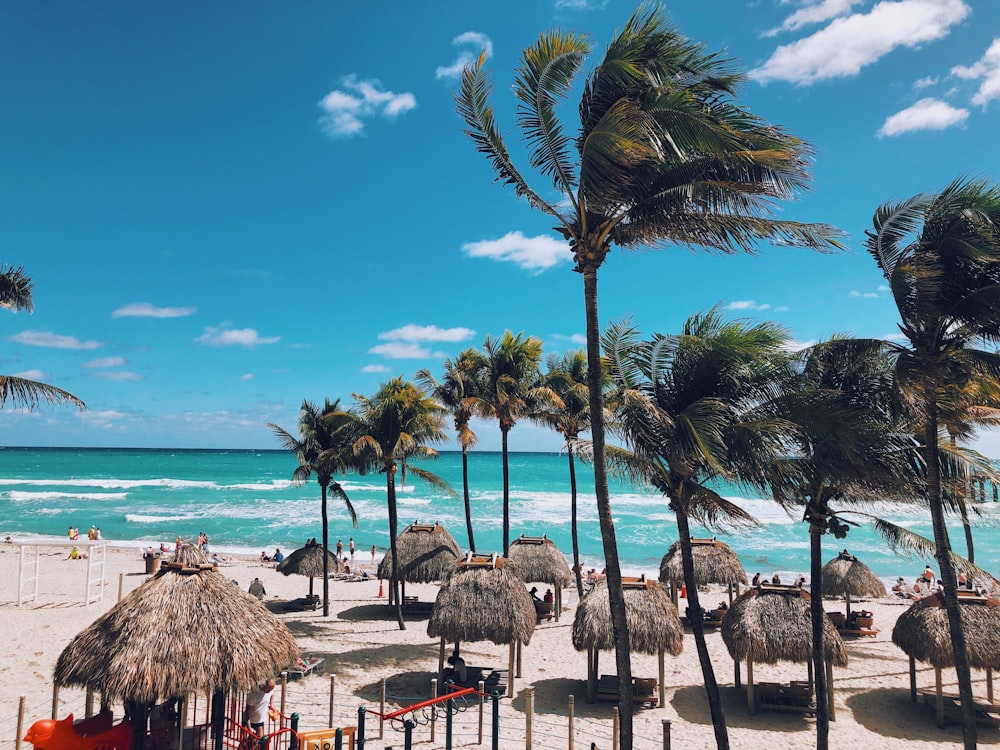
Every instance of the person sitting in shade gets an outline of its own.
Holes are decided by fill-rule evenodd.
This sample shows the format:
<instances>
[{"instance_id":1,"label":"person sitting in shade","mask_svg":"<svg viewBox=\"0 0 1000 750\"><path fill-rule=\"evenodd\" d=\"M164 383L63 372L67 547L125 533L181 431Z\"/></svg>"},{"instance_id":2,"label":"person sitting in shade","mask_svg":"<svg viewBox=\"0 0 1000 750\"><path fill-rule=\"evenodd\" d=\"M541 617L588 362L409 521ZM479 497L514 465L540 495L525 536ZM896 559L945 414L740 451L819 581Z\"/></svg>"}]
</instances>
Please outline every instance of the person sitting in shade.
<instances>
[{"instance_id":1,"label":"person sitting in shade","mask_svg":"<svg viewBox=\"0 0 1000 750\"><path fill-rule=\"evenodd\" d=\"M537 595L537 587L532 587L529 592L529 593L534 603L541 603L542 599Z\"/></svg>"},{"instance_id":2,"label":"person sitting in shade","mask_svg":"<svg viewBox=\"0 0 1000 750\"><path fill-rule=\"evenodd\" d=\"M255 577L248 589L248 593L261 600L265 594L266 596L266 591L262 582L259 577Z\"/></svg>"},{"instance_id":3,"label":"person sitting in shade","mask_svg":"<svg viewBox=\"0 0 1000 750\"><path fill-rule=\"evenodd\" d=\"M891 590L894 595L901 598L908 598L907 586L903 577L898 577L896 583L892 586Z\"/></svg>"},{"instance_id":4,"label":"person sitting in shade","mask_svg":"<svg viewBox=\"0 0 1000 750\"><path fill-rule=\"evenodd\" d=\"M468 679L467 667L464 660L457 651L448 657L447 661L450 666L451 672L450 676L454 683L458 685L463 685Z\"/></svg>"},{"instance_id":5,"label":"person sitting in shade","mask_svg":"<svg viewBox=\"0 0 1000 750\"><path fill-rule=\"evenodd\" d=\"M781 585L781 580L779 575L776 571L772 577L771 583L774 585Z\"/></svg>"},{"instance_id":6,"label":"person sitting in shade","mask_svg":"<svg viewBox=\"0 0 1000 750\"><path fill-rule=\"evenodd\" d=\"M761 573L757 572L753 577L751 585L755 587L759 586L761 582Z\"/></svg>"},{"instance_id":7,"label":"person sitting in shade","mask_svg":"<svg viewBox=\"0 0 1000 750\"><path fill-rule=\"evenodd\" d=\"M543 601L546 603L551 604L554 602L554 597L553 593L551 589L547 589L543 597Z\"/></svg>"}]
</instances>

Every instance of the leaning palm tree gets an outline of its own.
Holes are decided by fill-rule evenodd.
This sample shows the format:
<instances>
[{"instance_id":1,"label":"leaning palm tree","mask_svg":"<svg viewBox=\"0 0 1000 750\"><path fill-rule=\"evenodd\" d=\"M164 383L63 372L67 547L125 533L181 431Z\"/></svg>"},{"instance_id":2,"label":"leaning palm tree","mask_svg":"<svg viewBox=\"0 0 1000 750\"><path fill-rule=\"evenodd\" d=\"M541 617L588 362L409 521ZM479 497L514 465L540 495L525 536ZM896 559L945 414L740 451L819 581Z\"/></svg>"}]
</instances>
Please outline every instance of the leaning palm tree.
<instances>
[{"instance_id":1,"label":"leaning palm tree","mask_svg":"<svg viewBox=\"0 0 1000 750\"><path fill-rule=\"evenodd\" d=\"M483 354L472 348L460 352L454 360L446 358L443 364L444 376L439 383L425 368L416 373L417 381L431 389L432 393L452 415L458 443L462 451L463 494L469 549L474 551L475 547L472 520L468 471L468 453L479 440L469 425L473 414L469 404L471 399L477 396L481 389L481 382L488 363Z\"/></svg>"},{"instance_id":2,"label":"leaning palm tree","mask_svg":"<svg viewBox=\"0 0 1000 750\"><path fill-rule=\"evenodd\" d=\"M873 216L873 229L867 232L866 246L886 278L901 318L900 327L907 345L898 345L897 379L919 402L923 418L922 441L926 467L926 497L930 508L936 553L951 632L962 709L964 746L975 748L977 732L970 673L945 516L939 461L939 395L944 384L974 381L983 374L995 380L1000 374L1000 355L975 348L980 344L996 344L1000 339L1000 187L981 180L957 179L939 193L883 204Z\"/></svg>"},{"instance_id":3,"label":"leaning palm tree","mask_svg":"<svg viewBox=\"0 0 1000 750\"><path fill-rule=\"evenodd\" d=\"M299 463L292 475L293 484L300 486L308 481L314 473L321 492L321 507L323 563L323 617L329 617L329 555L328 493L343 501L350 515L354 528L358 527L356 512L344 488L334 477L356 467L351 449L353 443L349 420L342 417L338 399L332 402L327 398L322 409L307 400L303 400L299 415L298 438L276 424L268 423L283 448L293 453Z\"/></svg>"},{"instance_id":4,"label":"leaning palm tree","mask_svg":"<svg viewBox=\"0 0 1000 750\"><path fill-rule=\"evenodd\" d=\"M74 395L60 388L36 381L16 376L0 375L0 409L9 401L17 408L32 410L42 401L58 404L68 403L76 406L82 410L86 408L85 403ZM24 311L31 313L34 308L32 292L34 285L32 280L25 272L23 267L15 267L11 265L2 265L0 269L0 307L6 308L14 312Z\"/></svg>"},{"instance_id":5,"label":"leaning palm tree","mask_svg":"<svg viewBox=\"0 0 1000 750\"><path fill-rule=\"evenodd\" d=\"M573 567L579 596L583 596L583 589L580 560L577 519L578 513L575 457L589 455L589 444L580 442L580 434L590 430L590 411L586 353L582 349L564 353L561 358L556 355L549 356L543 382L558 398L561 405L555 403L543 407L531 415L531 419L557 431L563 438L568 458L571 499L571 534L573 557Z\"/></svg>"},{"instance_id":6,"label":"leaning palm tree","mask_svg":"<svg viewBox=\"0 0 1000 750\"><path fill-rule=\"evenodd\" d=\"M556 113L593 50L584 34L549 30L523 52L513 92L519 101L516 120L527 146L530 164L544 182L540 191L533 189L511 157L494 117L485 54L465 70L455 99L474 146L490 160L498 181L553 218L572 251L575 271L583 276L596 500L607 568L619 681L628 685L631 678L627 621L605 463L605 430L601 384L600 318L598 312L598 273L613 245L626 249L672 245L705 248L725 253L751 252L760 239L819 249L837 246L830 228L773 219L777 200L793 197L808 181L809 145L749 112L735 101L735 92L745 78L727 59L682 36L656 8L639 8L609 43L604 59L587 75L579 108L580 124L574 138ZM621 749L632 750L632 707L630 692L621 691ZM546 198L554 190L560 200Z\"/></svg>"},{"instance_id":7,"label":"leaning palm tree","mask_svg":"<svg viewBox=\"0 0 1000 750\"><path fill-rule=\"evenodd\" d=\"M540 365L542 358L542 340L531 336L525 337L523 332L514 335L508 330L498 339L487 336L483 345L485 353L486 365L479 394L470 398L468 402L475 413L482 417L493 418L497 420L501 433L501 449L503 484L503 555L507 555L510 538L508 434L519 419L531 415L543 398L543 389L539 387Z\"/></svg>"},{"instance_id":8,"label":"leaning palm tree","mask_svg":"<svg viewBox=\"0 0 1000 750\"><path fill-rule=\"evenodd\" d=\"M728 733L720 694L706 642L691 542L692 520L710 528L754 526L756 519L712 488L712 482L720 479L738 483L758 479L762 468L770 466L783 449L789 426L761 409L772 400L773 388L783 379L787 334L774 324L725 321L715 309L687 319L679 336L654 335L649 341L640 341L637 330L626 324L612 325L605 334L604 345L613 393L616 430L620 431L625 448L608 450L613 469L632 479L652 486L666 497L676 519L688 605L687 615L694 635L718 746L728 747Z\"/></svg>"},{"instance_id":9,"label":"leaning palm tree","mask_svg":"<svg viewBox=\"0 0 1000 750\"><path fill-rule=\"evenodd\" d=\"M398 523L396 496L396 472L410 472L432 485L453 493L451 487L436 475L411 463L412 458L436 458L437 452L430 446L446 440L444 426L446 410L424 389L397 376L382 384L374 396L370 397L354 394L359 407L356 415L346 415L353 420L354 438L353 451L364 467L384 473L386 477L387 498L392 566L389 584L396 607L397 622L401 631L406 627L402 617L401 599L398 593L398 565L399 557L397 549Z\"/></svg>"}]
</instances>

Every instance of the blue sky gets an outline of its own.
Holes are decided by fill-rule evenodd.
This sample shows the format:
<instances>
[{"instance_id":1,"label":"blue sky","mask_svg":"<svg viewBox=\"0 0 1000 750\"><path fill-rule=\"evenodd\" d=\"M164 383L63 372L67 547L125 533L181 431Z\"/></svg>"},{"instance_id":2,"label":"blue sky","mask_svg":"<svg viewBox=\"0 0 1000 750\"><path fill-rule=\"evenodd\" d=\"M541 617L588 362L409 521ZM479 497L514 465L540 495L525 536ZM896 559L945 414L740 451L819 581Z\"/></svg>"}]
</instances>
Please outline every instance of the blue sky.
<instances>
[{"instance_id":1,"label":"blue sky","mask_svg":"<svg viewBox=\"0 0 1000 750\"><path fill-rule=\"evenodd\" d=\"M267 421L295 429L300 401L373 393L387 377L440 368L441 359L509 329L543 338L546 354L581 346L584 332L582 281L548 219L495 183L486 161L462 133L452 97L461 65L486 48L500 126L516 144L511 88L521 49L554 27L590 33L596 60L637 5L615 0L507 0L503 3L435 2L344 3L64 1L11 0L0 4L0 139L0 222L6 263L22 265L35 281L35 312L0 315L0 370L61 386L85 400L89 410L45 407L26 414L8 406L0 412L0 445L276 448ZM1000 4L992 0L719 0L711 4L686 0L664 6L681 32L737 59L750 76L739 97L757 113L814 145L813 188L782 209L787 218L830 223L847 232L850 251L833 255L762 246L757 257L718 257L676 249L611 255L600 275L600 311L603 322L629 317L645 332L673 333L687 316L721 302L739 316L776 320L804 344L837 333L884 337L896 333L896 313L877 269L860 244L880 203L940 189L962 174L1000 181ZM512 450L557 450L558 438L524 423L510 433ZM481 424L481 449L499 447L497 427ZM990 436L979 445L1000 456L1000 441Z\"/></svg>"}]
</instances>

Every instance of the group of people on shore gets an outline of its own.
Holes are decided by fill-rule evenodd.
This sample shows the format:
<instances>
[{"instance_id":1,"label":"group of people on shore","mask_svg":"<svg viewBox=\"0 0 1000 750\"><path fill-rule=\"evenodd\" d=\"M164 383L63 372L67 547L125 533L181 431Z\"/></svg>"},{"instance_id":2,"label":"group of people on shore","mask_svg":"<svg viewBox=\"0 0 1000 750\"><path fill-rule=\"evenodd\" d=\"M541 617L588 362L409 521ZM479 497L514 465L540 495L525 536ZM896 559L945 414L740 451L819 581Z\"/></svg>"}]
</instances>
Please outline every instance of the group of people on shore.
<instances>
[{"instance_id":1,"label":"group of people on shore","mask_svg":"<svg viewBox=\"0 0 1000 750\"><path fill-rule=\"evenodd\" d=\"M915 580L912 586L908 585L904 577L900 576L892 587L892 594L900 598L918 600L931 596L939 592L941 588L940 583L931 567L927 564L923 571ZM982 591L976 585L974 580L960 568L955 571L958 588L972 591Z\"/></svg>"},{"instance_id":2,"label":"group of people on shore","mask_svg":"<svg viewBox=\"0 0 1000 750\"><path fill-rule=\"evenodd\" d=\"M98 541L102 539L100 528L92 524L87 533L87 538L91 541ZM68 537L70 541L75 541L79 540L80 536L78 528L71 525L68 530Z\"/></svg>"}]
</instances>

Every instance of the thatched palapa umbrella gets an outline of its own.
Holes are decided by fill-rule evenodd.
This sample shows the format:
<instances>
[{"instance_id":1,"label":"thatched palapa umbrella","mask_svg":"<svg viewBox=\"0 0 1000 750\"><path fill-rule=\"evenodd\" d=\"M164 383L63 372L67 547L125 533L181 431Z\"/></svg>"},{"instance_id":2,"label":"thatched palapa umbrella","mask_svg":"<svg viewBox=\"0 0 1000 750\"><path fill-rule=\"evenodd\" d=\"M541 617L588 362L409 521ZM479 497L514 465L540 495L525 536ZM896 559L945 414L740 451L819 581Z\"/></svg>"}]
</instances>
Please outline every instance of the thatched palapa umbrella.
<instances>
[{"instance_id":1,"label":"thatched palapa umbrella","mask_svg":"<svg viewBox=\"0 0 1000 750\"><path fill-rule=\"evenodd\" d=\"M399 557L398 574L402 587L401 595L405 597L405 582L426 583L439 581L446 577L453 569L462 556L460 548L450 533L437 523L431 524L420 524L415 522L406 527L397 537L396 546ZM392 563L391 546L380 562L376 573L380 579L391 579ZM392 587L390 587L390 604L392 604Z\"/></svg>"},{"instance_id":2,"label":"thatched palapa umbrella","mask_svg":"<svg viewBox=\"0 0 1000 750\"><path fill-rule=\"evenodd\" d=\"M265 608L263 604L218 572L195 545L186 545L152 577L77 635L58 657L54 672L55 686L77 685L100 691L103 703L122 699L136 728L136 747L141 747L145 735L147 707L195 693L213 693L215 750L222 750L223 695L228 692L244 691L272 677L294 662L300 652L288 628Z\"/></svg>"},{"instance_id":3,"label":"thatched palapa umbrella","mask_svg":"<svg viewBox=\"0 0 1000 750\"><path fill-rule=\"evenodd\" d=\"M665 682L664 652L677 656L682 652L684 631L675 607L669 598L663 585L657 582L625 577L622 583L624 591L630 646L633 651L659 655L659 705L663 707L665 698ZM572 633L572 643L577 651L588 650L588 669L587 700L592 703L597 699L598 667L599 650L614 650L615 644L610 615L609 595L606 581L600 580L580 602L576 609Z\"/></svg>"},{"instance_id":4,"label":"thatched palapa umbrella","mask_svg":"<svg viewBox=\"0 0 1000 750\"><path fill-rule=\"evenodd\" d=\"M568 562L553 541L544 536L540 537L527 537L523 534L511 543L508 553L508 558L517 565L517 569L525 582L538 582L550 585L554 588L555 616L556 622L560 618L562 606L562 589L570 585L572 577Z\"/></svg>"},{"instance_id":5,"label":"thatched palapa umbrella","mask_svg":"<svg viewBox=\"0 0 1000 750\"><path fill-rule=\"evenodd\" d=\"M737 666L744 659L747 664L747 703L751 712L755 712L758 704L753 681L753 663L775 664L779 661L804 662L808 665L809 693L812 694L812 636L808 593L795 586L762 585L750 589L736 599L722 620L722 637ZM824 618L823 632L824 656L827 667L828 700L831 719L834 719L832 666L846 666L847 656L842 638L829 618Z\"/></svg>"},{"instance_id":6,"label":"thatched palapa umbrella","mask_svg":"<svg viewBox=\"0 0 1000 750\"><path fill-rule=\"evenodd\" d=\"M884 584L868 567L845 549L822 567L822 595L833 597L844 596L846 601L846 618L850 622L850 605L851 597L885 597L887 593Z\"/></svg>"},{"instance_id":7,"label":"thatched palapa umbrella","mask_svg":"<svg viewBox=\"0 0 1000 750\"><path fill-rule=\"evenodd\" d=\"M935 594L916 602L898 618L892 633L892 641L909 656L911 701L918 701L915 660L928 662L935 668L935 698L938 726L944 727L944 696L942 690L942 668L954 666L954 654L947 614L940 594ZM1000 602L971 592L960 592L959 601L963 629L965 633L969 665L973 668L986 670L987 702L993 704L993 670L1000 668Z\"/></svg>"},{"instance_id":8,"label":"thatched palapa umbrella","mask_svg":"<svg viewBox=\"0 0 1000 750\"><path fill-rule=\"evenodd\" d=\"M691 538L691 545L696 585L701 586L714 583L727 584L729 593L729 603L732 604L734 591L739 594L739 585L747 585L748 581L744 570L732 548L717 539L699 539ZM674 588L684 581L680 544L679 540L671 544L661 561L659 579L663 583Z\"/></svg>"},{"instance_id":9,"label":"thatched palapa umbrella","mask_svg":"<svg viewBox=\"0 0 1000 750\"><path fill-rule=\"evenodd\" d=\"M515 564L501 557L470 554L459 562L440 586L428 624L428 636L440 638L439 674L443 674L445 641L455 641L457 653L459 642L489 640L495 644L510 644L508 696L513 697L514 676L521 676L514 670L515 648L529 643L536 625L536 613L534 605Z\"/></svg>"},{"instance_id":10,"label":"thatched palapa umbrella","mask_svg":"<svg viewBox=\"0 0 1000 750\"><path fill-rule=\"evenodd\" d=\"M309 598L313 599L313 578L324 576L323 559L323 546L312 542L292 552L276 567L277 571L287 576L294 574L309 577ZM327 551L328 563L328 570L330 575L341 574L344 570L344 564L334 553Z\"/></svg>"}]
</instances>

